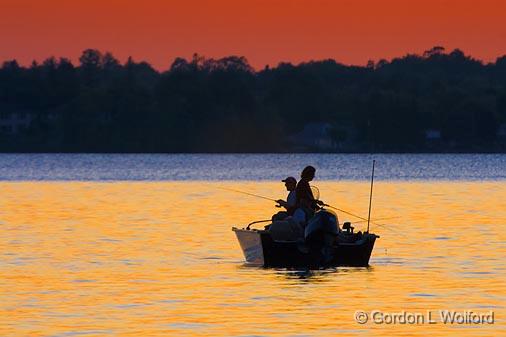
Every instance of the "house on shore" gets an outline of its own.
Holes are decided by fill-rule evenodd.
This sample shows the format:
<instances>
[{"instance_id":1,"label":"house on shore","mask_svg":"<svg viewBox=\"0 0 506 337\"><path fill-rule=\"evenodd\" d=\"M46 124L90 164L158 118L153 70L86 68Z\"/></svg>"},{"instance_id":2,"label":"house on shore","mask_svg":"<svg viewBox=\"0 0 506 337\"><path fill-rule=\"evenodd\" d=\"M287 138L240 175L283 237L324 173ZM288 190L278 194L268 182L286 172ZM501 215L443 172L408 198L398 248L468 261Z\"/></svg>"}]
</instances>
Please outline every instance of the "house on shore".
<instances>
[{"instance_id":1,"label":"house on shore","mask_svg":"<svg viewBox=\"0 0 506 337\"><path fill-rule=\"evenodd\" d=\"M294 151L312 151L323 152L335 150L336 146L335 142L331 136L331 132L332 126L328 123L316 122L312 123L306 124L302 130L288 138L288 142Z\"/></svg>"},{"instance_id":2,"label":"house on shore","mask_svg":"<svg viewBox=\"0 0 506 337\"><path fill-rule=\"evenodd\" d=\"M441 146L442 140L442 134L440 130L438 129L427 129L424 131L425 141L426 147L433 150L440 146Z\"/></svg>"},{"instance_id":3,"label":"house on shore","mask_svg":"<svg viewBox=\"0 0 506 337\"><path fill-rule=\"evenodd\" d=\"M29 112L25 110L20 110L16 111L5 109L0 108L0 133L8 135L15 135L28 128L31 124L33 119L33 115Z\"/></svg>"},{"instance_id":4,"label":"house on shore","mask_svg":"<svg viewBox=\"0 0 506 337\"><path fill-rule=\"evenodd\" d=\"M506 123L502 123L504 124L500 124L497 130L496 135L497 140L502 143L506 143Z\"/></svg>"}]
</instances>

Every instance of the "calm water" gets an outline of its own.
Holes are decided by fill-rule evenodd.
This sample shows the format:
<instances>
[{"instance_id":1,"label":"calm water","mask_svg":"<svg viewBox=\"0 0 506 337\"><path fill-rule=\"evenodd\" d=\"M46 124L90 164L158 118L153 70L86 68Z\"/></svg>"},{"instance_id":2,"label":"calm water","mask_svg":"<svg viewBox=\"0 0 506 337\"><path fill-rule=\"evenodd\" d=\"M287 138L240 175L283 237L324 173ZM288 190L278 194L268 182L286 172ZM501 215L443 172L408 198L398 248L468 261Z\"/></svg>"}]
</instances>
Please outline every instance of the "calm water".
<instances>
[{"instance_id":1,"label":"calm water","mask_svg":"<svg viewBox=\"0 0 506 337\"><path fill-rule=\"evenodd\" d=\"M212 180L216 181L229 180L280 180L288 174L298 177L302 167L312 165L318 168L318 179L323 180L367 180L370 175L372 158L376 158L378 162L377 180L506 180L506 155L501 154L479 155L474 154L442 155L433 154L397 155L393 154L371 155L341 154L276 154L250 155L246 154L202 155L185 154L177 155L103 155L77 154L73 155L37 154L0 154L0 180L16 181L37 180L106 181L173 181Z\"/></svg>"},{"instance_id":2,"label":"calm water","mask_svg":"<svg viewBox=\"0 0 506 337\"><path fill-rule=\"evenodd\" d=\"M223 191L221 187L239 189L276 198L285 195L282 184L276 181L288 173L295 175L306 162L316 165L324 181L315 182L326 202L360 215L367 214L370 156L340 156L318 155L136 156L0 155L0 336L408 336L505 336L506 298L506 201L505 156L463 156L397 155L376 156L379 180L375 187L373 218L400 217L371 228L381 236L374 249L370 268L343 268L314 272L253 268L244 266L240 249L230 228L268 217L277 210L269 201ZM356 310L422 313L444 310L485 312L494 311L495 324L468 325L421 324L417 325L357 324L353 318Z\"/></svg>"}]
</instances>

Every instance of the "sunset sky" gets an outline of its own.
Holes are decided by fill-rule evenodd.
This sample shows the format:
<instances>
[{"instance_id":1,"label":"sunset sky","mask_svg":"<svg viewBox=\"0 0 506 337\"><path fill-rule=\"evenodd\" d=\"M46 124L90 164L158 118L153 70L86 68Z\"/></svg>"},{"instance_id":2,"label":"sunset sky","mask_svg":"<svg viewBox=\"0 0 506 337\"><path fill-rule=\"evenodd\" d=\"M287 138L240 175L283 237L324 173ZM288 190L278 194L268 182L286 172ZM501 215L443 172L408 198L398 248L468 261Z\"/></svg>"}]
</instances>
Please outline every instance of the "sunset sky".
<instances>
[{"instance_id":1,"label":"sunset sky","mask_svg":"<svg viewBox=\"0 0 506 337\"><path fill-rule=\"evenodd\" d=\"M167 69L176 56L189 57L195 52L210 57L244 55L257 68L285 61L296 63L312 59L333 58L342 63L363 65L370 59L390 58L408 53L420 53L435 45L443 45L448 49L459 48L479 59L494 61L498 56L506 54L506 0L251 0L15 0L0 0L0 61L16 59L23 64L28 64L34 59L41 60L49 56L64 56L76 61L82 50L92 48L109 51L123 61L130 55L137 60L146 60L159 69Z\"/></svg>"}]
</instances>

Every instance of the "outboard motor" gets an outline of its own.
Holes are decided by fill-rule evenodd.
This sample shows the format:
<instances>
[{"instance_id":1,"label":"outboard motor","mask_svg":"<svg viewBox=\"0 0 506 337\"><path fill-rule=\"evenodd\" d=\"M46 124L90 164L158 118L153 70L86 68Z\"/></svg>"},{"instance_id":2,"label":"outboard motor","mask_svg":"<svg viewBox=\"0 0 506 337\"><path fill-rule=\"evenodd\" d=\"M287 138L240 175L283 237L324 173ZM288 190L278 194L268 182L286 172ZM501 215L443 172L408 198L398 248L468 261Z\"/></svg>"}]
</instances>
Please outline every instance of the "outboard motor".
<instances>
[{"instance_id":1,"label":"outboard motor","mask_svg":"<svg viewBox=\"0 0 506 337\"><path fill-rule=\"evenodd\" d=\"M333 258L333 247L336 237L339 232L339 228L337 216L335 213L329 210L323 209L316 213L314 217L310 219L305 229L304 237L306 245L309 247L310 253L316 256L322 265L328 262Z\"/></svg>"}]
</instances>

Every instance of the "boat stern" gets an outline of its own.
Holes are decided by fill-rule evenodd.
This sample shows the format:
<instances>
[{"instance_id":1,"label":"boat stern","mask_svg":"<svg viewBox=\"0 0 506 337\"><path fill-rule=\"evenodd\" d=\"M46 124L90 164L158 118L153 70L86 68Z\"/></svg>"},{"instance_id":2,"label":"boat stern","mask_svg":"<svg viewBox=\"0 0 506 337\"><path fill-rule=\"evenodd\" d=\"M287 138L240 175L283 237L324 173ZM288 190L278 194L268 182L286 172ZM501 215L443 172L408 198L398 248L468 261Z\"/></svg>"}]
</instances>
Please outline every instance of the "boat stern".
<instances>
[{"instance_id":1,"label":"boat stern","mask_svg":"<svg viewBox=\"0 0 506 337\"><path fill-rule=\"evenodd\" d=\"M255 229L240 229L233 227L232 229L235 233L238 240L247 264L250 265L263 266L265 262L261 237L261 232Z\"/></svg>"}]
</instances>

